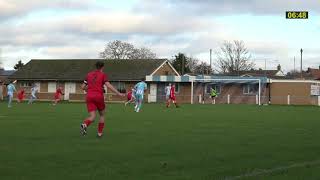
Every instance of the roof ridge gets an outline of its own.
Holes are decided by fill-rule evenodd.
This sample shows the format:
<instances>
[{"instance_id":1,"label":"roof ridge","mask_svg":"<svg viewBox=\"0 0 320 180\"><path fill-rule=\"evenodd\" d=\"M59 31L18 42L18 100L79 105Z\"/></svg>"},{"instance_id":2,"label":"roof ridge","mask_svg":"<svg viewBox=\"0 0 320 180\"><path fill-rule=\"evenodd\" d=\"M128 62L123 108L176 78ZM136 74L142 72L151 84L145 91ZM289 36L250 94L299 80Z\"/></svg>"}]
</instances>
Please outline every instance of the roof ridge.
<instances>
[{"instance_id":1,"label":"roof ridge","mask_svg":"<svg viewBox=\"0 0 320 180\"><path fill-rule=\"evenodd\" d=\"M114 61L160 61L158 60L164 61L169 59L166 58L149 59L108 59L92 58L73 58L67 59L69 58L63 59L64 58L60 59L52 58L53 59L47 58L49 59L30 59L30 61L67 61L71 60L69 61L78 60L97 60Z\"/></svg>"}]
</instances>

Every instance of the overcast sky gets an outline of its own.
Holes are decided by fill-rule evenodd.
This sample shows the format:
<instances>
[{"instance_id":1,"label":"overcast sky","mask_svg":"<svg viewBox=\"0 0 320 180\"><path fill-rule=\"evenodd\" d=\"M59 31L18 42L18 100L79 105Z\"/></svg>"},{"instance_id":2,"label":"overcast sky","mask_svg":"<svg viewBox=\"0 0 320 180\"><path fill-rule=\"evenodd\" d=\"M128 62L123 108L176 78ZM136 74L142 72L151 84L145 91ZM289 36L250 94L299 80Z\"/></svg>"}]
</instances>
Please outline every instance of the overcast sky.
<instances>
[{"instance_id":1,"label":"overcast sky","mask_svg":"<svg viewBox=\"0 0 320 180\"><path fill-rule=\"evenodd\" d=\"M12 69L13 65L19 60L26 62L34 58L40 59L45 58L97 58L107 42L117 40L127 41L137 46L145 46L151 48L160 58L170 58L180 51L190 56L196 57L209 63L209 49L217 50L223 41L238 40L243 40L253 56L258 67L264 68L264 60L267 59L267 69L275 69L278 63L287 71L293 69L293 56L297 57L297 68L300 57L300 48L304 48L304 68L311 67L318 67L320 63L320 0L270 0L266 1L260 0L0 0L0 38L1 58L6 69ZM309 10L309 20L285 20L285 14L286 10Z\"/></svg>"}]
</instances>

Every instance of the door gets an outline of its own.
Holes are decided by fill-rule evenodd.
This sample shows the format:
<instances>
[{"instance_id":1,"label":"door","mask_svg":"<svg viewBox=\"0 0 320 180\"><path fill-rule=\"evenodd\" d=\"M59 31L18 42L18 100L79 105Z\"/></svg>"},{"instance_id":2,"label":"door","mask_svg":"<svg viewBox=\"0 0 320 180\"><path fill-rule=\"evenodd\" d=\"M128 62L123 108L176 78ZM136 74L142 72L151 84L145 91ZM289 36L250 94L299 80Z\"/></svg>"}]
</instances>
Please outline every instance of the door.
<instances>
[{"instance_id":1,"label":"door","mask_svg":"<svg viewBox=\"0 0 320 180\"><path fill-rule=\"evenodd\" d=\"M157 84L150 84L150 93L148 97L148 102L156 102L157 100Z\"/></svg>"},{"instance_id":2,"label":"door","mask_svg":"<svg viewBox=\"0 0 320 180\"><path fill-rule=\"evenodd\" d=\"M75 93L76 91L76 84L71 82L66 82L65 85L65 89L64 89L65 91L64 100L69 100L69 97L70 93Z\"/></svg>"},{"instance_id":3,"label":"door","mask_svg":"<svg viewBox=\"0 0 320 180\"><path fill-rule=\"evenodd\" d=\"M165 83L159 83L157 87L157 102L165 102Z\"/></svg>"}]
</instances>

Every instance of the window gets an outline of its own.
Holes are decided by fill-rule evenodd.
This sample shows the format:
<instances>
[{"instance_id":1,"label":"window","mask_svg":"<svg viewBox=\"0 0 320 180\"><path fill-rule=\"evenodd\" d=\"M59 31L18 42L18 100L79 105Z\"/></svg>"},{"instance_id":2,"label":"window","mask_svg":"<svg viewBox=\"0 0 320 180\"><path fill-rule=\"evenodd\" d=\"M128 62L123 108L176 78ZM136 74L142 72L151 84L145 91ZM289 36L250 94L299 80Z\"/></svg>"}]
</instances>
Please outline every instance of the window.
<instances>
[{"instance_id":1,"label":"window","mask_svg":"<svg viewBox=\"0 0 320 180\"><path fill-rule=\"evenodd\" d=\"M32 87L32 83L30 82L21 82L20 85L20 87Z\"/></svg>"},{"instance_id":2,"label":"window","mask_svg":"<svg viewBox=\"0 0 320 180\"><path fill-rule=\"evenodd\" d=\"M125 84L124 82L111 82L112 85L121 93L126 93Z\"/></svg>"},{"instance_id":3,"label":"window","mask_svg":"<svg viewBox=\"0 0 320 180\"><path fill-rule=\"evenodd\" d=\"M211 94L211 88L215 89L217 94L220 94L221 92L221 85L219 84L207 84L206 87L206 94Z\"/></svg>"},{"instance_id":4,"label":"window","mask_svg":"<svg viewBox=\"0 0 320 180\"><path fill-rule=\"evenodd\" d=\"M177 83L175 83L175 93L179 93L180 91L180 85Z\"/></svg>"},{"instance_id":5,"label":"window","mask_svg":"<svg viewBox=\"0 0 320 180\"><path fill-rule=\"evenodd\" d=\"M254 94L256 91L256 86L253 84L247 84L243 86L243 94Z\"/></svg>"},{"instance_id":6,"label":"window","mask_svg":"<svg viewBox=\"0 0 320 180\"><path fill-rule=\"evenodd\" d=\"M57 86L56 82L48 82L48 91L49 93L53 93L56 92Z\"/></svg>"}]
</instances>

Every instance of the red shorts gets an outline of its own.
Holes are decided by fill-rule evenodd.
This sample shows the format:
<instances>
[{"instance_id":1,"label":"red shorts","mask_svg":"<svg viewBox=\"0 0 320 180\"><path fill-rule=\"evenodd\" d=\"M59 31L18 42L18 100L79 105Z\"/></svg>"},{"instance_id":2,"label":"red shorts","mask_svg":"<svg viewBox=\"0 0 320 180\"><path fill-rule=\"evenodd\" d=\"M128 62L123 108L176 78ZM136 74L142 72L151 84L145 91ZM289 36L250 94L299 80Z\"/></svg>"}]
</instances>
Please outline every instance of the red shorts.
<instances>
[{"instance_id":1,"label":"red shorts","mask_svg":"<svg viewBox=\"0 0 320 180\"><path fill-rule=\"evenodd\" d=\"M18 99L21 100L23 100L24 96L23 98L23 95L18 95Z\"/></svg>"},{"instance_id":2,"label":"red shorts","mask_svg":"<svg viewBox=\"0 0 320 180\"><path fill-rule=\"evenodd\" d=\"M176 101L176 97L174 96L170 96L170 100L175 101Z\"/></svg>"},{"instance_id":3,"label":"red shorts","mask_svg":"<svg viewBox=\"0 0 320 180\"><path fill-rule=\"evenodd\" d=\"M59 94L55 94L54 98L56 99L54 100L60 100L61 98Z\"/></svg>"},{"instance_id":4,"label":"red shorts","mask_svg":"<svg viewBox=\"0 0 320 180\"><path fill-rule=\"evenodd\" d=\"M87 108L88 112L96 111L97 110L101 111L105 109L105 107L104 96L102 95L94 95L90 96L87 96L86 99Z\"/></svg>"},{"instance_id":5,"label":"red shorts","mask_svg":"<svg viewBox=\"0 0 320 180\"><path fill-rule=\"evenodd\" d=\"M127 97L127 99L128 101L132 99L132 94L128 94Z\"/></svg>"}]
</instances>

